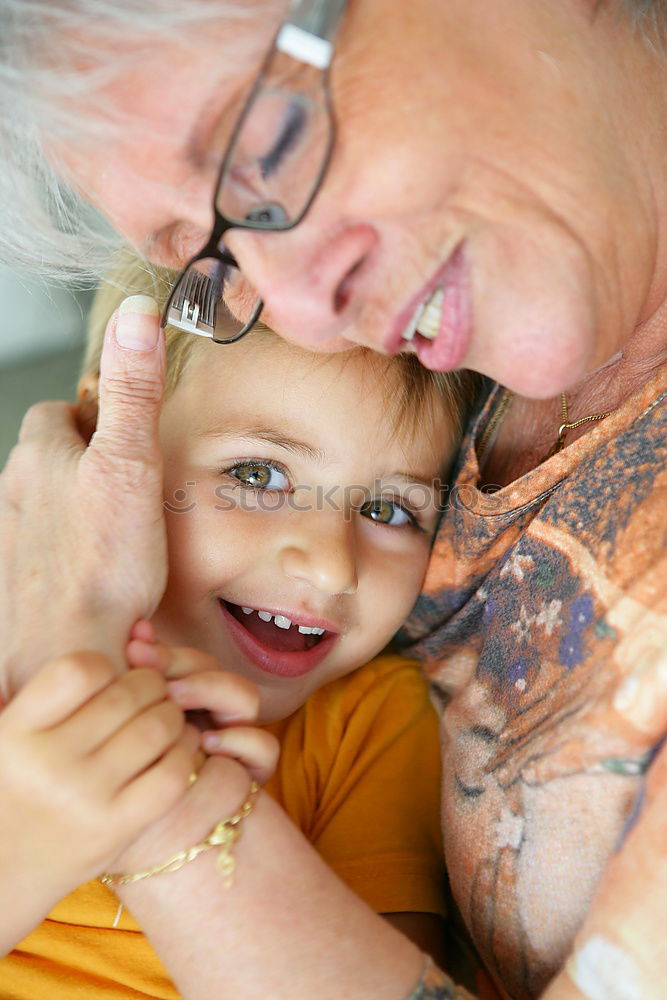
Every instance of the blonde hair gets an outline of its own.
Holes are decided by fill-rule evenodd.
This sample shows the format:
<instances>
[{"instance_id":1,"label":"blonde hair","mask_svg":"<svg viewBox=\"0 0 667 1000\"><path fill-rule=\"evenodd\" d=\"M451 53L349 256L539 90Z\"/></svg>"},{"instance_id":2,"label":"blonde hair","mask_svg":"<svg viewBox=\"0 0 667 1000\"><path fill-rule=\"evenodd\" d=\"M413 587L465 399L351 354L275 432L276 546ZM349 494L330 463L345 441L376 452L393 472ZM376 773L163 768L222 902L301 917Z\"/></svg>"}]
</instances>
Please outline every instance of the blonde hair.
<instances>
[{"instance_id":1,"label":"blonde hair","mask_svg":"<svg viewBox=\"0 0 667 1000\"><path fill-rule=\"evenodd\" d=\"M412 420L413 429L426 408L435 404L444 407L451 419L454 439L461 435L465 421L481 386L482 379L474 373L466 371L443 373L430 371L422 366L414 354L402 354L392 357L381 356L367 347L356 347L354 352L377 364L386 366L386 377L380 380L388 400L396 415L396 429L408 418ZM142 294L152 296L163 309L169 295L175 275L171 272L153 266L126 246L118 253L114 266L96 294L89 318L87 342L82 368L82 375L98 376L105 328L113 312L128 295ZM199 336L184 334L172 327L166 327L166 396L174 390L196 351L211 346ZM258 323L250 335L279 336L262 323ZM324 363L329 355L313 355Z\"/></svg>"}]
</instances>

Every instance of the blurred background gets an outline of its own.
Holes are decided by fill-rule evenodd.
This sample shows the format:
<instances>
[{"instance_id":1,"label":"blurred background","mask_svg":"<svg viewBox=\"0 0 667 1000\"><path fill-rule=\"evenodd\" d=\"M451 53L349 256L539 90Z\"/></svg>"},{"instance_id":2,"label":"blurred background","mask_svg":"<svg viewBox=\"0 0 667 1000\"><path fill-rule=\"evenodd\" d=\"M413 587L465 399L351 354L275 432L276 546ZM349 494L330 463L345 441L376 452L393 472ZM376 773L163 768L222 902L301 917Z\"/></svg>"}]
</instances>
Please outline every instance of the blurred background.
<instances>
[{"instance_id":1,"label":"blurred background","mask_svg":"<svg viewBox=\"0 0 667 1000\"><path fill-rule=\"evenodd\" d=\"M92 296L91 292L74 292L64 287L48 287L19 275L0 265L0 469L4 464L8 454L16 440L23 414L35 402L46 399L74 399L83 344L85 320Z\"/></svg>"}]
</instances>

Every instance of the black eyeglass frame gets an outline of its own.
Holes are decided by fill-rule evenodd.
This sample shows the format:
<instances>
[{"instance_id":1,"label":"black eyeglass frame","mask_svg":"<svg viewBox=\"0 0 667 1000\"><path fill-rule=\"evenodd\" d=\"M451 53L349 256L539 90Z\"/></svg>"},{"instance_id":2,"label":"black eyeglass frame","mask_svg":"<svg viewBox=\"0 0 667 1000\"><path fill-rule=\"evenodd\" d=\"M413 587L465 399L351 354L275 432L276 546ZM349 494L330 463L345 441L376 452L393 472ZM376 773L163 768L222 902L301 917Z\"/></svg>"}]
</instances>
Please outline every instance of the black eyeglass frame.
<instances>
[{"instance_id":1,"label":"black eyeglass frame","mask_svg":"<svg viewBox=\"0 0 667 1000\"><path fill-rule=\"evenodd\" d=\"M279 49L277 44L283 30L294 22L288 18L279 28L266 55L230 137L215 186L213 202L214 224L209 241L182 269L173 287L162 316L161 325L166 328L172 303L188 270L200 260L212 258L243 273L235 257L222 243L225 234L231 229L239 229L269 232L280 232L292 230L301 222L318 194L330 164L337 128L329 81L332 57L321 71L321 83L324 109L329 121L328 140L322 161L322 165L302 210L296 217L284 223L279 222L271 224L257 220L229 220L218 208L218 199L238 138L252 110L256 97L264 87L269 75L269 67ZM236 342L249 333L257 322L263 309L263 301L259 299L247 323L233 337L222 339L210 336L214 343L225 345ZM335 33L347 6L348 0L314 0L311 7L326 9L328 1L336 10L328 28ZM309 7L307 0L296 0L294 6ZM307 12L303 22L308 23L309 16ZM293 58L297 58L292 53L288 53Z\"/></svg>"}]
</instances>

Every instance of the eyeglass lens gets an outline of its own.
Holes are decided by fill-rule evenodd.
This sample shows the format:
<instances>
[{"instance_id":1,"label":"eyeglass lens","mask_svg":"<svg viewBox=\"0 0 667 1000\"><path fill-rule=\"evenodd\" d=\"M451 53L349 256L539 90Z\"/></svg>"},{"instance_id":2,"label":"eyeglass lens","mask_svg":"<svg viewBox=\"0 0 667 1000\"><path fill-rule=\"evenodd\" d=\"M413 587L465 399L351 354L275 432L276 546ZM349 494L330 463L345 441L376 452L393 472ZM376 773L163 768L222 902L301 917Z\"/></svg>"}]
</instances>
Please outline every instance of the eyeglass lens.
<instances>
[{"instance_id":1,"label":"eyeglass lens","mask_svg":"<svg viewBox=\"0 0 667 1000\"><path fill-rule=\"evenodd\" d=\"M302 62L285 52L275 50L267 63L233 136L226 155L216 196L216 209L228 225L254 229L279 230L289 228L299 222L313 199L327 164L333 140L333 124L326 79L321 67ZM225 343L239 338L255 323L261 310L260 297L235 266L215 258L204 258L190 263L175 287L164 315L164 324Z\"/></svg>"},{"instance_id":2,"label":"eyeglass lens","mask_svg":"<svg viewBox=\"0 0 667 1000\"><path fill-rule=\"evenodd\" d=\"M175 287L165 315L166 324L187 332L209 337L220 342L232 342L250 325L256 321L261 305L258 296L238 269L215 258L203 258L190 264Z\"/></svg>"},{"instance_id":3,"label":"eyeglass lens","mask_svg":"<svg viewBox=\"0 0 667 1000\"><path fill-rule=\"evenodd\" d=\"M282 229L293 225L301 218L311 201L326 163L332 138L331 118L322 72L315 68L298 62L277 51L267 67L238 127L227 154L216 200L218 211L230 222L253 228Z\"/></svg>"}]
</instances>

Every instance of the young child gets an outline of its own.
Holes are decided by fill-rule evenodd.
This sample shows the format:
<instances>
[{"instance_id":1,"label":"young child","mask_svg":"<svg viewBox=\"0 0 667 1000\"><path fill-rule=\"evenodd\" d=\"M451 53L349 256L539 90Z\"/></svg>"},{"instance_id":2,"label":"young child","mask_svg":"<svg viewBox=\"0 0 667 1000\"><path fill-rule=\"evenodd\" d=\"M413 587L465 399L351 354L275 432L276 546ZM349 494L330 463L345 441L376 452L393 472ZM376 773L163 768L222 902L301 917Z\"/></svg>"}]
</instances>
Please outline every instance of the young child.
<instances>
[{"instance_id":1,"label":"young child","mask_svg":"<svg viewBox=\"0 0 667 1000\"><path fill-rule=\"evenodd\" d=\"M379 656L411 609L421 586L438 514L439 484L455 449L470 388L458 378L426 372L411 355L387 359L361 348L337 355L315 356L286 343L263 326L238 343L222 347L199 337L167 330L168 380L161 425L169 557L169 583L151 625L161 643L198 648L214 656L223 668L247 677L260 691L260 722L280 740L281 754L277 770L266 786L338 875L374 908L433 953L443 932L443 869L439 827L438 738L426 687L415 665L390 654ZM131 915L120 910L114 893L96 880L70 893L0 966L0 993L15 998L93 996L173 998L178 995ZM94 395L104 325L127 292L147 292L163 300L164 288L132 260L97 297L82 382L83 391Z\"/></svg>"}]
</instances>

